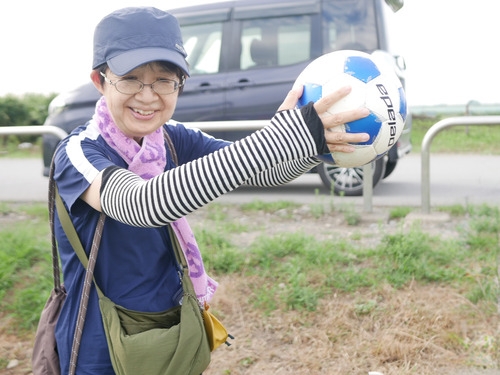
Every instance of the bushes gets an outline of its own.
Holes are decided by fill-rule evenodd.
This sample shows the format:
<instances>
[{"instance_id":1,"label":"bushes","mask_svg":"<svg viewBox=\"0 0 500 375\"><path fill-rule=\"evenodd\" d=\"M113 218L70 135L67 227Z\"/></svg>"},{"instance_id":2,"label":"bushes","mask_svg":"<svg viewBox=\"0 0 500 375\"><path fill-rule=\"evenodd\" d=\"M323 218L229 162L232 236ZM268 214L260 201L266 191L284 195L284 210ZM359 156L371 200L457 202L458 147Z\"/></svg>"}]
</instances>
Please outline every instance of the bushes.
<instances>
[{"instance_id":1,"label":"bushes","mask_svg":"<svg viewBox=\"0 0 500 375\"><path fill-rule=\"evenodd\" d=\"M52 94L46 95L29 93L22 96L17 96L10 94L0 98L0 126L16 126L39 125L43 124L48 114L48 106L51 101L57 94ZM33 142L36 136L24 136L19 138L19 142ZM4 136L1 143L5 146L9 137Z\"/></svg>"}]
</instances>

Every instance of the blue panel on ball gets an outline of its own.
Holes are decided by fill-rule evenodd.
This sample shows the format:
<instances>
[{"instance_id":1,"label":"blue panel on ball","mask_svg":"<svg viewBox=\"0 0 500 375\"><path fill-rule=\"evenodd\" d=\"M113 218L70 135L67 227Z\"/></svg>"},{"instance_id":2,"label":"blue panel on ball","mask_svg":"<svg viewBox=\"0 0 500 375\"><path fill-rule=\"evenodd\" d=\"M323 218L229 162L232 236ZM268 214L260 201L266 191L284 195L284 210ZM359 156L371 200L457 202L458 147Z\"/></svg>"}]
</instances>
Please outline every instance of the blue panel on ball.
<instances>
[{"instance_id":1,"label":"blue panel on ball","mask_svg":"<svg viewBox=\"0 0 500 375\"><path fill-rule=\"evenodd\" d=\"M372 113L366 117L352 122L350 122L345 124L346 128L346 132L351 133L368 133L370 137L368 141L364 142L356 143L362 145L371 145L376 138L380 130L382 123L378 117Z\"/></svg>"},{"instance_id":2,"label":"blue panel on ball","mask_svg":"<svg viewBox=\"0 0 500 375\"><path fill-rule=\"evenodd\" d=\"M346 59L344 66L344 72L356 78L365 83L367 83L381 74L378 68L372 60L364 57L358 56L351 56Z\"/></svg>"},{"instance_id":3,"label":"blue panel on ball","mask_svg":"<svg viewBox=\"0 0 500 375\"><path fill-rule=\"evenodd\" d=\"M400 114L402 117L404 122L406 120L407 114L407 103L405 93L403 87L399 88L400 104Z\"/></svg>"},{"instance_id":4,"label":"blue panel on ball","mask_svg":"<svg viewBox=\"0 0 500 375\"><path fill-rule=\"evenodd\" d=\"M306 83L304 86L303 93L299 100L298 104L299 108L307 104L312 101L313 102L315 102L322 98L322 86L317 84Z\"/></svg>"}]
</instances>

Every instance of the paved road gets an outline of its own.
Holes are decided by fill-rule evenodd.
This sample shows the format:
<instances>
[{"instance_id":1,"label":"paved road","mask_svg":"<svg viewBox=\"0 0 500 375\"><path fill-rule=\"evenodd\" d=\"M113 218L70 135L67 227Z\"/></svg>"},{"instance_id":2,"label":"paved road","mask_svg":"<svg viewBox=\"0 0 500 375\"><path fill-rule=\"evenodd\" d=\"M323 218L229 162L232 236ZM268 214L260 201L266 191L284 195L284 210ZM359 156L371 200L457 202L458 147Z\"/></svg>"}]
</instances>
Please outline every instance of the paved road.
<instances>
[{"instance_id":1,"label":"paved road","mask_svg":"<svg viewBox=\"0 0 500 375\"><path fill-rule=\"evenodd\" d=\"M430 155L431 206L459 204L477 204L484 203L500 205L500 156L454 155ZM42 159L16 159L0 158L0 201L20 202L35 201L46 201L48 178L41 176L42 166ZM255 200L290 200L306 203L315 203L330 199L336 202L343 202L364 205L363 197L330 197L328 190L324 188L317 174L308 174L283 187L270 189L242 188L221 198L219 202L243 202ZM400 161L392 175L378 184L374 191L372 203L374 207L381 206L408 206L417 207L421 206L421 160L419 154L410 154Z\"/></svg>"},{"instance_id":2,"label":"paved road","mask_svg":"<svg viewBox=\"0 0 500 375\"><path fill-rule=\"evenodd\" d=\"M42 159L20 159L0 158L0 202L16 202L43 201L47 201L47 196L48 178L42 176L42 170L43 164Z\"/></svg>"}]
</instances>

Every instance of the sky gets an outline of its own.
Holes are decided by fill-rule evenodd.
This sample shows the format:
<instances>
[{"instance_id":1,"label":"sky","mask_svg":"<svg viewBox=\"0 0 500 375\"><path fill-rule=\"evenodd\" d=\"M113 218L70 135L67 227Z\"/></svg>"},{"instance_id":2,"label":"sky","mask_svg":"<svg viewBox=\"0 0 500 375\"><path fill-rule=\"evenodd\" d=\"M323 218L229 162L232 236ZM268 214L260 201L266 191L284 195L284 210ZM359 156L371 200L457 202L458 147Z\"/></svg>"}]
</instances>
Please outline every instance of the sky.
<instances>
[{"instance_id":1,"label":"sky","mask_svg":"<svg viewBox=\"0 0 500 375\"><path fill-rule=\"evenodd\" d=\"M431 105L464 105L472 100L487 104L500 103L500 55L495 47L500 28L496 6L497 0L460 1L456 0L405 0L404 8L392 16L392 26L390 36L393 51L404 57L407 67L407 99L410 106ZM76 2L64 0L18 0L3 2L0 12L0 71L4 73L0 85L0 97L9 94L21 95L27 93L58 93L70 90L88 81L91 67L93 31L99 20L112 11L125 6L148 5L167 10L186 5L212 2L212 0L88 0Z\"/></svg>"}]
</instances>

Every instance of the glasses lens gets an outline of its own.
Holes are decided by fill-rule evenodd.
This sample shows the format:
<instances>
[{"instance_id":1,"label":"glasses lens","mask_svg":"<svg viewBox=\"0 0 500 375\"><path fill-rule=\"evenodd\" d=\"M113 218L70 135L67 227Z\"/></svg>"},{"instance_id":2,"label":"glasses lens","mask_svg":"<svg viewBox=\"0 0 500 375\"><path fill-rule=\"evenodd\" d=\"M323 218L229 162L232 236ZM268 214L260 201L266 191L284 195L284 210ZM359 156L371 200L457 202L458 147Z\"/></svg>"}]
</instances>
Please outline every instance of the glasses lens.
<instances>
[{"instance_id":1,"label":"glasses lens","mask_svg":"<svg viewBox=\"0 0 500 375\"><path fill-rule=\"evenodd\" d=\"M154 81L153 87L154 91L161 95L171 94L172 93L176 91L178 87L178 83L176 81L170 80L159 80L155 82Z\"/></svg>"},{"instance_id":2,"label":"glasses lens","mask_svg":"<svg viewBox=\"0 0 500 375\"><path fill-rule=\"evenodd\" d=\"M141 90L142 86L141 82L137 80L129 80L125 79L127 80L120 80L115 83L115 86L118 91L124 94L133 94L137 93Z\"/></svg>"}]
</instances>

